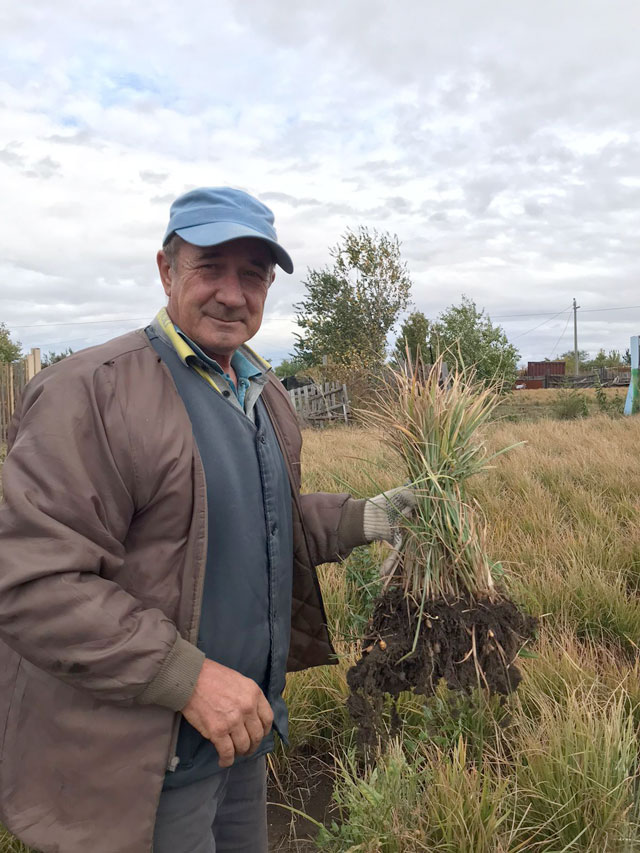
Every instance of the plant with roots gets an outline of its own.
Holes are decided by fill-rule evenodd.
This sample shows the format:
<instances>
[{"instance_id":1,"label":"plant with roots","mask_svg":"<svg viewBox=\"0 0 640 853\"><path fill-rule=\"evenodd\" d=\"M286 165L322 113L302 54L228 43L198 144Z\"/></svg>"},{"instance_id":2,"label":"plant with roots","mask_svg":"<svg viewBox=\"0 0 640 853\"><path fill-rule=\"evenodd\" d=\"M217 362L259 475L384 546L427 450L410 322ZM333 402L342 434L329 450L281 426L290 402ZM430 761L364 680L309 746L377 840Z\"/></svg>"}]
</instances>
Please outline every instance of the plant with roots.
<instances>
[{"instance_id":1,"label":"plant with roots","mask_svg":"<svg viewBox=\"0 0 640 853\"><path fill-rule=\"evenodd\" d=\"M503 569L487 555L485 519L480 507L467 493L467 480L487 469L495 458L515 445L490 453L484 438L484 428L500 403L499 386L478 382L470 369L447 375L441 357L431 366L408 362L405 370L395 371L363 417L382 431L383 441L399 455L415 492L415 507L409 517L395 513L398 532L392 553L382 568L386 583L376 603L362 643L362 657L347 674L350 691L348 705L365 741L380 734L384 694L396 699L405 690L431 696L442 678L452 690L466 692L482 686L492 693L510 693L522 678L515 661L523 645L535 636L536 620L521 612L496 585L495 578ZM393 516L393 497L389 496L389 514Z\"/></svg>"}]
</instances>

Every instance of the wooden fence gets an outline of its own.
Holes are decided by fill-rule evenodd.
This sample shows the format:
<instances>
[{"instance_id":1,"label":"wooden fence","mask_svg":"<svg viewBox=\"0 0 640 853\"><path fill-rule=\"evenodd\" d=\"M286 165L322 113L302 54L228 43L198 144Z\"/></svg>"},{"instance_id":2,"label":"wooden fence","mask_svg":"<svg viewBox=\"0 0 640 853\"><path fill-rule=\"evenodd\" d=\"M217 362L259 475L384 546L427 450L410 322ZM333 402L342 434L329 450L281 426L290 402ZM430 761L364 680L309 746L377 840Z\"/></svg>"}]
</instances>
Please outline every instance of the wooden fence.
<instances>
[{"instance_id":1,"label":"wooden fence","mask_svg":"<svg viewBox=\"0 0 640 853\"><path fill-rule=\"evenodd\" d=\"M599 368L592 372L578 375L552 375L545 377L544 388L591 388L600 385L604 387L626 387L630 384L631 374L630 368L618 369Z\"/></svg>"},{"instance_id":2,"label":"wooden fence","mask_svg":"<svg viewBox=\"0 0 640 853\"><path fill-rule=\"evenodd\" d=\"M41 370L40 349L34 347L25 358L13 363L0 363L0 444L7 443L8 428L18 400L21 393L28 381L34 377Z\"/></svg>"},{"instance_id":3,"label":"wooden fence","mask_svg":"<svg viewBox=\"0 0 640 853\"><path fill-rule=\"evenodd\" d=\"M302 420L310 423L340 420L347 424L349 417L349 399L346 385L335 383L324 383L322 384L309 384L288 391L293 405L297 413Z\"/></svg>"}]
</instances>

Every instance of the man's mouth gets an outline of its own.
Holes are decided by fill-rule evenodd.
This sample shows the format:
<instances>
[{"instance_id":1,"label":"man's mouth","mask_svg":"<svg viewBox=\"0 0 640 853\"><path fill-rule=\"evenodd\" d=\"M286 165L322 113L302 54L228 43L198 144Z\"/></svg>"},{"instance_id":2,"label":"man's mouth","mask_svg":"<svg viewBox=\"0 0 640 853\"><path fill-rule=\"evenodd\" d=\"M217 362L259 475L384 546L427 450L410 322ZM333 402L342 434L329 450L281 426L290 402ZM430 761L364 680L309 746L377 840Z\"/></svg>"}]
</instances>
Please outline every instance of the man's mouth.
<instances>
[{"instance_id":1,"label":"man's mouth","mask_svg":"<svg viewBox=\"0 0 640 853\"><path fill-rule=\"evenodd\" d=\"M205 315L210 319L220 322L225 323L237 323L242 322L242 318L231 318L219 317L212 315Z\"/></svg>"}]
</instances>

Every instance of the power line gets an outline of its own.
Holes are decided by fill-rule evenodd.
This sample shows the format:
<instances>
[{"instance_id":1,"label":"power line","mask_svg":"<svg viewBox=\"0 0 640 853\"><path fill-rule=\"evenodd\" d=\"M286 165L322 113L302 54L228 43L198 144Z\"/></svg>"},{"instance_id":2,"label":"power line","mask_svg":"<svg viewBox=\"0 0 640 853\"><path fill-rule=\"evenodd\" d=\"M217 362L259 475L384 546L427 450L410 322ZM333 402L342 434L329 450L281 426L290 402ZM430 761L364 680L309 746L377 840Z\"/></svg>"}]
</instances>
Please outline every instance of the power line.
<instances>
[{"instance_id":1,"label":"power line","mask_svg":"<svg viewBox=\"0 0 640 853\"><path fill-rule=\"evenodd\" d=\"M524 313L505 315L490 315L492 319L502 319L522 317L554 316L563 311L555 313L553 312L544 312Z\"/></svg>"},{"instance_id":2,"label":"power line","mask_svg":"<svg viewBox=\"0 0 640 853\"><path fill-rule=\"evenodd\" d=\"M489 315L494 319L504 319L522 317L551 316L557 316L557 313L549 312L537 312L535 313L528 313L504 315ZM640 309L640 305L635 305L631 306L621 306L587 309L579 309L584 313L595 313L607 311L629 310Z\"/></svg>"},{"instance_id":3,"label":"power line","mask_svg":"<svg viewBox=\"0 0 640 853\"><path fill-rule=\"evenodd\" d=\"M58 326L74 326L94 324L116 323L127 322L136 322L147 321L149 320L149 316L141 318L123 318L103 320L89 321L64 322L58 323L48 323L26 324L19 325L9 324L13 329L28 328L40 328Z\"/></svg>"},{"instance_id":4,"label":"power line","mask_svg":"<svg viewBox=\"0 0 640 853\"><path fill-rule=\"evenodd\" d=\"M563 309L536 326L530 329L525 332L515 336L512 340L516 340L540 328L544 325L549 322L556 317L568 310L570 310L571 306L567 308Z\"/></svg>"},{"instance_id":5,"label":"power line","mask_svg":"<svg viewBox=\"0 0 640 853\"><path fill-rule=\"evenodd\" d=\"M59 345L62 345L68 348L73 344L84 343L87 341L87 337L69 340L67 339L54 340L52 341L46 341L39 345L41 350L45 349L50 350L54 348ZM91 344L87 344L88 347Z\"/></svg>"},{"instance_id":6,"label":"power line","mask_svg":"<svg viewBox=\"0 0 640 853\"><path fill-rule=\"evenodd\" d=\"M636 309L640 308L640 305L636 305L632 306L621 306L605 308L589 309L579 309L584 313L601 312L605 311L628 310Z\"/></svg>"},{"instance_id":7,"label":"power line","mask_svg":"<svg viewBox=\"0 0 640 853\"><path fill-rule=\"evenodd\" d=\"M558 349L560 342L564 337L566 333L571 317L571 314L568 314L566 323L564 328L562 332L551 351L552 354L551 357L553 359Z\"/></svg>"}]
</instances>

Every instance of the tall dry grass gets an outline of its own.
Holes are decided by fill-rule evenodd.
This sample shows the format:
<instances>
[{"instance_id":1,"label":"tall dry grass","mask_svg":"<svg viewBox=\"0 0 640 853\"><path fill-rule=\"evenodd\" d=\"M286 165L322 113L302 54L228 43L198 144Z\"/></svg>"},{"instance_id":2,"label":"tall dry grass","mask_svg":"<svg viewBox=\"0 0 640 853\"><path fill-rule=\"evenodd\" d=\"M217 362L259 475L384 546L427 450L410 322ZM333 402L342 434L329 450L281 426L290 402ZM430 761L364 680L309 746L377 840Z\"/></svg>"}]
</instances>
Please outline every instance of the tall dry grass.
<instances>
[{"instance_id":1,"label":"tall dry grass","mask_svg":"<svg viewBox=\"0 0 640 853\"><path fill-rule=\"evenodd\" d=\"M424 707L412 697L400 703L404 727L399 738L365 767L354 750L354 732L338 706L346 695L344 672L357 653L352 633L365 619L376 587L375 571L383 556L379 546L357 550L343 565L323 567L321 577L331 626L338 632L339 666L290 676L288 690L296 747L321 749L334 756L338 769L335 797L340 819L317 840L320 850L380 853L429 851L628 851L640 849L640 826L637 796L637 729L640 718L640 668L636 652L640 636L640 421L597 416L578 421L498 422L486 429L489 446L496 449L524 440L527 444L498 459L491 470L470 484L487 517L490 557L504 564L511 592L529 611L542 617L536 658L522 660L523 682L516 695L496 706L482 697L456 698L443 691ZM374 485L396 486L403 474L372 432L344 428L332 431L305 433L305 486L308 490L344 488L345 481L363 495ZM314 697L327 677L336 706L323 704L316 719L304 697ZM330 722L317 738L319 719ZM362 593L358 578L372 594Z\"/></svg>"},{"instance_id":2,"label":"tall dry grass","mask_svg":"<svg viewBox=\"0 0 640 853\"><path fill-rule=\"evenodd\" d=\"M489 524L489 544L493 555L499 555L513 576L515 592L530 609L542 614L547 623L567 626L579 636L615 643L633 653L640 636L640 599L637 594L640 583L640 457L638 453L639 425L635 419L612 419L600 416L568 424L547 420L534 424L505 424L493 427L489 440L497 445L516 437L527 442L507 457L497 459L493 471L475 483L475 495L485 510Z\"/></svg>"},{"instance_id":3,"label":"tall dry grass","mask_svg":"<svg viewBox=\"0 0 640 853\"><path fill-rule=\"evenodd\" d=\"M568 389L547 389L525 390L515 392L506 396L501 407L502 416L514 420L537 420L555 416L562 401L569 394L576 396L583 400L589 414L597 414L599 410L598 395L607 402L610 413L622 413L626 396L626 387L609 387L598 390L594 388L576 389L572 392Z\"/></svg>"}]
</instances>

